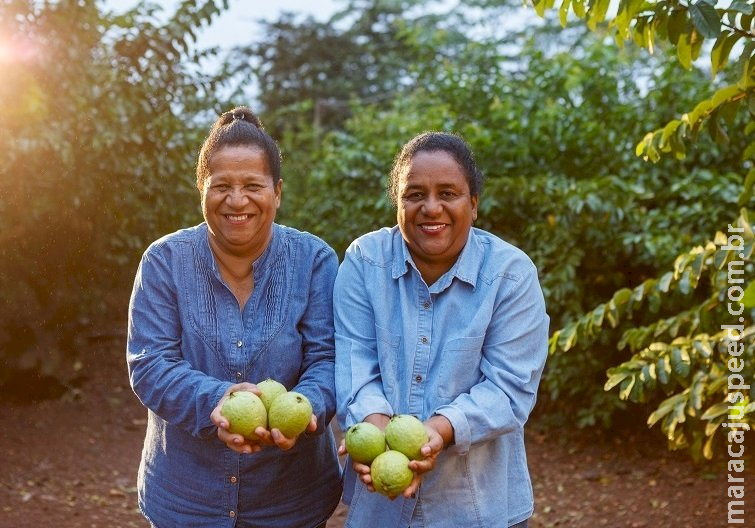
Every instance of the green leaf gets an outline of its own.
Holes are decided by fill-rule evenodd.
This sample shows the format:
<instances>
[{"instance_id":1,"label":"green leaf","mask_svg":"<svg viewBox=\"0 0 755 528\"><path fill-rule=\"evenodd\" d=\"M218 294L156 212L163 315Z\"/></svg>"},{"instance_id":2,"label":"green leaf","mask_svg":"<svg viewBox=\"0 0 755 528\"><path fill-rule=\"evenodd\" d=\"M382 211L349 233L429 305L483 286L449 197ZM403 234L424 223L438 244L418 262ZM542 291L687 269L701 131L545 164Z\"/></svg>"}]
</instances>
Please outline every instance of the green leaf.
<instances>
[{"instance_id":1,"label":"green leaf","mask_svg":"<svg viewBox=\"0 0 755 528\"><path fill-rule=\"evenodd\" d=\"M688 6L691 19L698 32L705 38L716 38L719 34L721 27L721 20L715 8L709 4L702 1L699 1Z\"/></svg>"},{"instance_id":2,"label":"green leaf","mask_svg":"<svg viewBox=\"0 0 755 528\"><path fill-rule=\"evenodd\" d=\"M671 367L669 362L666 357L662 357L657 360L656 366L656 371L657 377L661 384L666 385L669 383L669 376L671 372Z\"/></svg>"},{"instance_id":3,"label":"green leaf","mask_svg":"<svg viewBox=\"0 0 755 528\"><path fill-rule=\"evenodd\" d=\"M729 6L726 10L749 15L753 14L753 4L747 0L734 0Z\"/></svg>"},{"instance_id":4,"label":"green leaf","mask_svg":"<svg viewBox=\"0 0 755 528\"><path fill-rule=\"evenodd\" d=\"M609 391L620 383L627 377L632 374L626 370L622 370L617 373L611 374L610 373L609 377L604 386L604 391ZM614 370L615 369L609 369L609 373Z\"/></svg>"},{"instance_id":5,"label":"green leaf","mask_svg":"<svg viewBox=\"0 0 755 528\"><path fill-rule=\"evenodd\" d=\"M690 41L690 33L686 33L682 35L681 34L677 42L677 56L682 66L686 69L691 69L692 63L692 45Z\"/></svg>"},{"instance_id":6,"label":"green leaf","mask_svg":"<svg viewBox=\"0 0 755 528\"><path fill-rule=\"evenodd\" d=\"M590 4L588 11L587 26L594 32L598 24L604 21L608 8L610 4L610 0L594 0Z\"/></svg>"},{"instance_id":7,"label":"green leaf","mask_svg":"<svg viewBox=\"0 0 755 528\"><path fill-rule=\"evenodd\" d=\"M572 348L577 341L577 334L578 326L575 322L562 329L558 339L558 345L561 350L566 351Z\"/></svg>"},{"instance_id":8,"label":"green leaf","mask_svg":"<svg viewBox=\"0 0 755 528\"><path fill-rule=\"evenodd\" d=\"M664 400L654 412L648 417L647 424L651 426L658 422L658 421L668 415L684 398L684 394L677 394Z\"/></svg>"},{"instance_id":9,"label":"green leaf","mask_svg":"<svg viewBox=\"0 0 755 528\"><path fill-rule=\"evenodd\" d=\"M666 272L659 280L657 283L656 290L666 293L669 291L669 287L673 278L673 272Z\"/></svg>"},{"instance_id":10,"label":"green leaf","mask_svg":"<svg viewBox=\"0 0 755 528\"><path fill-rule=\"evenodd\" d=\"M670 358L672 371L681 378L687 378L690 372L690 358L688 352L684 349L675 346L672 350Z\"/></svg>"},{"instance_id":11,"label":"green leaf","mask_svg":"<svg viewBox=\"0 0 755 528\"><path fill-rule=\"evenodd\" d=\"M711 52L711 75L714 77L725 67L728 61L733 45L743 36L733 31L724 31L719 36L715 43Z\"/></svg>"},{"instance_id":12,"label":"green leaf","mask_svg":"<svg viewBox=\"0 0 755 528\"><path fill-rule=\"evenodd\" d=\"M722 415L728 413L728 402L721 402L715 404L711 406L705 411L701 417L702 420L710 420Z\"/></svg>"},{"instance_id":13,"label":"green leaf","mask_svg":"<svg viewBox=\"0 0 755 528\"><path fill-rule=\"evenodd\" d=\"M713 349L709 341L694 340L693 347L705 358L710 358L713 354Z\"/></svg>"},{"instance_id":14,"label":"green leaf","mask_svg":"<svg viewBox=\"0 0 755 528\"><path fill-rule=\"evenodd\" d=\"M723 103L742 93L742 91L737 85L731 85L720 89L715 92L711 100L710 108L714 109L718 107Z\"/></svg>"},{"instance_id":15,"label":"green leaf","mask_svg":"<svg viewBox=\"0 0 755 528\"><path fill-rule=\"evenodd\" d=\"M631 393L636 381L636 378L633 374L621 382L621 385L619 393L619 398L623 400L627 400Z\"/></svg>"},{"instance_id":16,"label":"green leaf","mask_svg":"<svg viewBox=\"0 0 755 528\"><path fill-rule=\"evenodd\" d=\"M559 17L560 23L562 27L566 27L568 20L569 8L572 0L563 0L563 1L559 10Z\"/></svg>"},{"instance_id":17,"label":"green leaf","mask_svg":"<svg viewBox=\"0 0 755 528\"><path fill-rule=\"evenodd\" d=\"M687 32L685 31L688 20L686 10L682 9L672 9L668 20L667 31L670 42L677 45L682 34Z\"/></svg>"},{"instance_id":18,"label":"green leaf","mask_svg":"<svg viewBox=\"0 0 755 528\"><path fill-rule=\"evenodd\" d=\"M755 308L755 281L751 281L747 286L744 291L743 297L741 301L746 309L751 309Z\"/></svg>"}]
</instances>

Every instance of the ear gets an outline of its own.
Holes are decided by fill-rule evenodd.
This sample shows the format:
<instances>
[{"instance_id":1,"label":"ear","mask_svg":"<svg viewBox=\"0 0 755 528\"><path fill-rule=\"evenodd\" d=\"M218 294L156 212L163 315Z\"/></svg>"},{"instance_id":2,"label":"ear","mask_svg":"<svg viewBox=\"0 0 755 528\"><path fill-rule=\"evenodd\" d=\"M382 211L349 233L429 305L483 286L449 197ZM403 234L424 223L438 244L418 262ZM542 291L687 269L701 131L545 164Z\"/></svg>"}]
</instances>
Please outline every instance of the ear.
<instances>
[{"instance_id":1,"label":"ear","mask_svg":"<svg viewBox=\"0 0 755 528\"><path fill-rule=\"evenodd\" d=\"M281 203L282 195L283 180L279 178L279 180L275 186L276 204L276 209L280 207Z\"/></svg>"},{"instance_id":2,"label":"ear","mask_svg":"<svg viewBox=\"0 0 755 528\"><path fill-rule=\"evenodd\" d=\"M472 196L471 199L472 210L472 214L473 222L477 220L478 212L477 208L478 202L478 196Z\"/></svg>"}]
</instances>

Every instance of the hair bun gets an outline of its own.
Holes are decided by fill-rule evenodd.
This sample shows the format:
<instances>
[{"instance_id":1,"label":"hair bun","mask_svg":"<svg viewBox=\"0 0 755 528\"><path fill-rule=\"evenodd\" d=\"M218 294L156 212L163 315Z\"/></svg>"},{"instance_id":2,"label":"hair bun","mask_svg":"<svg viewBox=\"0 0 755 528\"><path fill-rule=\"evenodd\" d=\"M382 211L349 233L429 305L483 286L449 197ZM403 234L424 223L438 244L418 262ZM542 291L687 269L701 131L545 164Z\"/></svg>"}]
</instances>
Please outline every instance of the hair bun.
<instances>
[{"instance_id":1,"label":"hair bun","mask_svg":"<svg viewBox=\"0 0 755 528\"><path fill-rule=\"evenodd\" d=\"M249 108L245 106L238 106L224 113L222 121L223 124L229 124L238 120L247 122L253 125L259 129L264 131L264 127L261 121L255 113Z\"/></svg>"}]
</instances>

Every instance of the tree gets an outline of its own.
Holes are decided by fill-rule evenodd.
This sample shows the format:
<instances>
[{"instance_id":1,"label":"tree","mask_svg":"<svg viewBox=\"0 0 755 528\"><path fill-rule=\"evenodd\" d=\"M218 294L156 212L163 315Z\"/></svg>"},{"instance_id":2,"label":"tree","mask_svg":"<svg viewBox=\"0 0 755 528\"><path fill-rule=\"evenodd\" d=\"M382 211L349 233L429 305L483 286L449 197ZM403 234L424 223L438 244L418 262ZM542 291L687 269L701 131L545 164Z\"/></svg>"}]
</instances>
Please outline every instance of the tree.
<instances>
[{"instance_id":1,"label":"tree","mask_svg":"<svg viewBox=\"0 0 755 528\"><path fill-rule=\"evenodd\" d=\"M121 15L102 13L94 1L27 2L18 0L0 3L0 30L7 52L1 60L6 79L0 87L0 185L3 195L0 205L0 334L0 387L13 380L18 390L31 391L40 375L66 380L75 377L78 353L87 344L82 330L114 300L121 304L140 254L149 240L199 217L192 177L195 153L204 133L201 116L220 107L215 94L222 76L194 74L187 65L213 52L192 50L195 31L227 7L227 2L183 2L166 22L158 21L158 7L144 3Z\"/></svg>"},{"instance_id":2,"label":"tree","mask_svg":"<svg viewBox=\"0 0 755 528\"><path fill-rule=\"evenodd\" d=\"M703 50L709 50L710 72L713 78L723 71L734 53L737 80L720 87L712 81L706 95L683 115L646 134L637 145L635 154L656 163L667 155L682 160L689 155L689 145L700 139L700 132L707 129L713 141L725 146L734 138L744 139L739 170L743 176L738 202L742 212L708 241L679 254L671 269L632 288L620 288L609 299L552 334L551 353L557 356L592 347L611 330L620 330L619 349L628 350L630 358L607 371L606 391L618 389L619 398L656 407L648 417L648 425L659 423L672 449L688 447L693 456L713 457L716 440L726 436L725 428L748 429L753 422L755 408L750 387L732 386L732 379L752 380L755 373L755 349L752 310L755 304L749 296L753 272L752 256L753 236L748 210L755 174L752 162L755 147L749 140L755 108L755 39L753 3L736 0L721 8L710 0L685 3L622 0L615 15L608 15L609 1L535 0L533 4L539 15L556 6L563 24L571 14L585 21L591 30L611 32L620 46L628 40L652 52L657 48L670 50L684 69L694 70ZM649 311L656 316L637 325L635 317Z\"/></svg>"}]
</instances>

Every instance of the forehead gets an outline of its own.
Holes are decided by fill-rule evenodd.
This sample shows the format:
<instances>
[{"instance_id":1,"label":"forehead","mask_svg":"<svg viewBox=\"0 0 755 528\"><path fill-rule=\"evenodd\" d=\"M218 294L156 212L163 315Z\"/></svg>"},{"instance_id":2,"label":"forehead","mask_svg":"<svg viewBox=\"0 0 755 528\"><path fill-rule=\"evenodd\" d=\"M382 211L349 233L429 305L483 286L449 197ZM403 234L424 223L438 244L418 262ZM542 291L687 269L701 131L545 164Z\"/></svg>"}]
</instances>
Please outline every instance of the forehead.
<instances>
[{"instance_id":1,"label":"forehead","mask_svg":"<svg viewBox=\"0 0 755 528\"><path fill-rule=\"evenodd\" d=\"M262 149L256 147L244 146L227 146L219 149L212 155L208 161L209 177L215 179L232 176L245 176L249 177L272 176L265 153Z\"/></svg>"},{"instance_id":2,"label":"forehead","mask_svg":"<svg viewBox=\"0 0 755 528\"><path fill-rule=\"evenodd\" d=\"M453 156L445 151L419 151L410 159L401 175L399 183L401 187L426 186L469 186L468 178Z\"/></svg>"}]
</instances>

